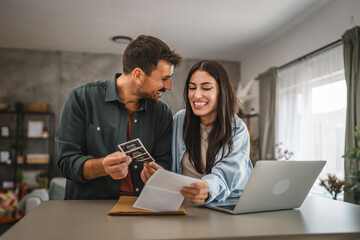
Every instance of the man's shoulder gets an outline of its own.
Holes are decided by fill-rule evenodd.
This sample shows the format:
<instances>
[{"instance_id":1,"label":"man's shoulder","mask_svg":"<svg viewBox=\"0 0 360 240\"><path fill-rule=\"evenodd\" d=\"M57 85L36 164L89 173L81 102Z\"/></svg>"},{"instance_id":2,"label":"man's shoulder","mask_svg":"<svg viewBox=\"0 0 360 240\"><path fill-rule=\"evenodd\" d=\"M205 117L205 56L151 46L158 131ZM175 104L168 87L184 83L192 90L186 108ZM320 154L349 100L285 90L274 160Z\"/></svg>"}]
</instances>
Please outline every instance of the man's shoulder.
<instances>
[{"instance_id":1,"label":"man's shoulder","mask_svg":"<svg viewBox=\"0 0 360 240\"><path fill-rule=\"evenodd\" d=\"M78 92L76 91L81 91L91 89L97 89L99 87L105 87L106 85L109 80L95 80L97 81L93 81L85 83L78 85L73 88L73 91Z\"/></svg>"},{"instance_id":2,"label":"man's shoulder","mask_svg":"<svg viewBox=\"0 0 360 240\"><path fill-rule=\"evenodd\" d=\"M161 100L160 100L156 103L154 103L148 100L147 103L148 107L150 107L153 111L160 112L168 112L166 113L170 112L171 114L171 109L167 103Z\"/></svg>"}]
</instances>

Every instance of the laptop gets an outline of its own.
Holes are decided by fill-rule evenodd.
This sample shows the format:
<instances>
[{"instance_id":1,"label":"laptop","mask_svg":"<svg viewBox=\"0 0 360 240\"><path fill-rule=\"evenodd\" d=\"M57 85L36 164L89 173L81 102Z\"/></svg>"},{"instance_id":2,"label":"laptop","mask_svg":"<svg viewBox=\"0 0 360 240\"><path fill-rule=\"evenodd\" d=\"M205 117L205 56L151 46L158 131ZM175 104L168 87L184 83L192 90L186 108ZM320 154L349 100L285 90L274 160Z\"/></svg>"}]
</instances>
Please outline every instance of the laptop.
<instances>
[{"instance_id":1,"label":"laptop","mask_svg":"<svg viewBox=\"0 0 360 240\"><path fill-rule=\"evenodd\" d=\"M202 206L232 214L238 214L289 209L300 207L308 194L310 190L327 161L279 161L263 160L257 161L253 171L240 197L238 198L230 198L223 202L214 202Z\"/></svg>"}]
</instances>

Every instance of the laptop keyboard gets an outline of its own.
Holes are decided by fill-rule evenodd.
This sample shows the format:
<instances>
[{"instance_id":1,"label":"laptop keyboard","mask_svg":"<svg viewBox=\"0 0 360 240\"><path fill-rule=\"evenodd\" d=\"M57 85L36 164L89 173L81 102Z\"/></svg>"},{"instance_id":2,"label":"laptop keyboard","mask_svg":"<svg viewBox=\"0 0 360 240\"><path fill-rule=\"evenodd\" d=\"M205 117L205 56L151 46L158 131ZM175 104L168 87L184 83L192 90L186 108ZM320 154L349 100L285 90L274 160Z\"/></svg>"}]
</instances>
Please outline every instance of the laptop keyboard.
<instances>
[{"instance_id":1,"label":"laptop keyboard","mask_svg":"<svg viewBox=\"0 0 360 240\"><path fill-rule=\"evenodd\" d=\"M223 208L229 210L234 210L234 209L236 205L219 205L216 207Z\"/></svg>"}]
</instances>

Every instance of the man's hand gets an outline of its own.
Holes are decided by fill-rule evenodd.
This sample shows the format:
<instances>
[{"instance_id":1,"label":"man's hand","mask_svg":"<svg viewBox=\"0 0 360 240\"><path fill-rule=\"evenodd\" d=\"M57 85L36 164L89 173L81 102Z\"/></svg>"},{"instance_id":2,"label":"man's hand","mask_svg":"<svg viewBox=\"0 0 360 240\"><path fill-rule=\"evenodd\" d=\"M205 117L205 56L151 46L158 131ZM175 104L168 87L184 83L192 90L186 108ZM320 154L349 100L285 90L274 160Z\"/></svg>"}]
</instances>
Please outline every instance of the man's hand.
<instances>
[{"instance_id":1,"label":"man's hand","mask_svg":"<svg viewBox=\"0 0 360 240\"><path fill-rule=\"evenodd\" d=\"M209 190L207 182L204 180L202 180L202 181L198 183L194 183L189 186L191 187L183 187L180 192L186 199L194 203L201 204L203 204L205 201L209 196Z\"/></svg>"},{"instance_id":2,"label":"man's hand","mask_svg":"<svg viewBox=\"0 0 360 240\"><path fill-rule=\"evenodd\" d=\"M159 169L163 169L164 168L154 162L144 162L143 169L141 173L141 178L144 183L146 183L153 174Z\"/></svg>"},{"instance_id":3,"label":"man's hand","mask_svg":"<svg viewBox=\"0 0 360 240\"><path fill-rule=\"evenodd\" d=\"M113 178L113 179L118 180L122 179L126 177L128 173L128 166L131 162L132 161L131 157L127 156L123 152L117 151L105 157L102 162L105 172Z\"/></svg>"}]
</instances>

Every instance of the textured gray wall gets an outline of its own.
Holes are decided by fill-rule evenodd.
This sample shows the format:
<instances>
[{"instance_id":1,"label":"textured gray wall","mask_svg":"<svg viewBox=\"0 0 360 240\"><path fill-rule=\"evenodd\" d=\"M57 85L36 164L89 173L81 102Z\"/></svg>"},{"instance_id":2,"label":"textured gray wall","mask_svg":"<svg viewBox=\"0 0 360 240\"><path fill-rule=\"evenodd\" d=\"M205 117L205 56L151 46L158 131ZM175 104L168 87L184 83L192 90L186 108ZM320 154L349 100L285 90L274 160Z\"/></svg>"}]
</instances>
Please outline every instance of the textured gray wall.
<instances>
[{"instance_id":1,"label":"textured gray wall","mask_svg":"<svg viewBox=\"0 0 360 240\"><path fill-rule=\"evenodd\" d=\"M64 101L70 89L79 84L96 80L105 80L109 78L116 72L122 72L122 55L69 52L41 51L33 50L5 49L0 47L0 102L3 102L12 104L16 101L29 102L49 102L57 120ZM198 60L194 59L185 59L182 65L174 71L173 82L173 91L164 93L161 99L168 103L174 114L184 107L182 94L188 71ZM240 75L240 62L220 61L228 71L234 87L236 90Z\"/></svg>"},{"instance_id":2,"label":"textured gray wall","mask_svg":"<svg viewBox=\"0 0 360 240\"><path fill-rule=\"evenodd\" d=\"M105 80L109 78L116 72L122 72L122 55L118 54L102 54L71 52L45 51L35 50L11 49L0 48L0 102L12 104L12 109L14 101L31 102L48 102L51 106L51 111L55 112L56 126L65 99L70 89L79 84L96 80ZM184 108L183 97L183 90L187 74L192 65L198 61L194 59L185 59L181 67L174 70L173 83L173 91L163 93L162 100L168 103L174 114L179 110ZM234 87L236 89L240 76L240 62L220 61L228 71Z\"/></svg>"}]
</instances>

